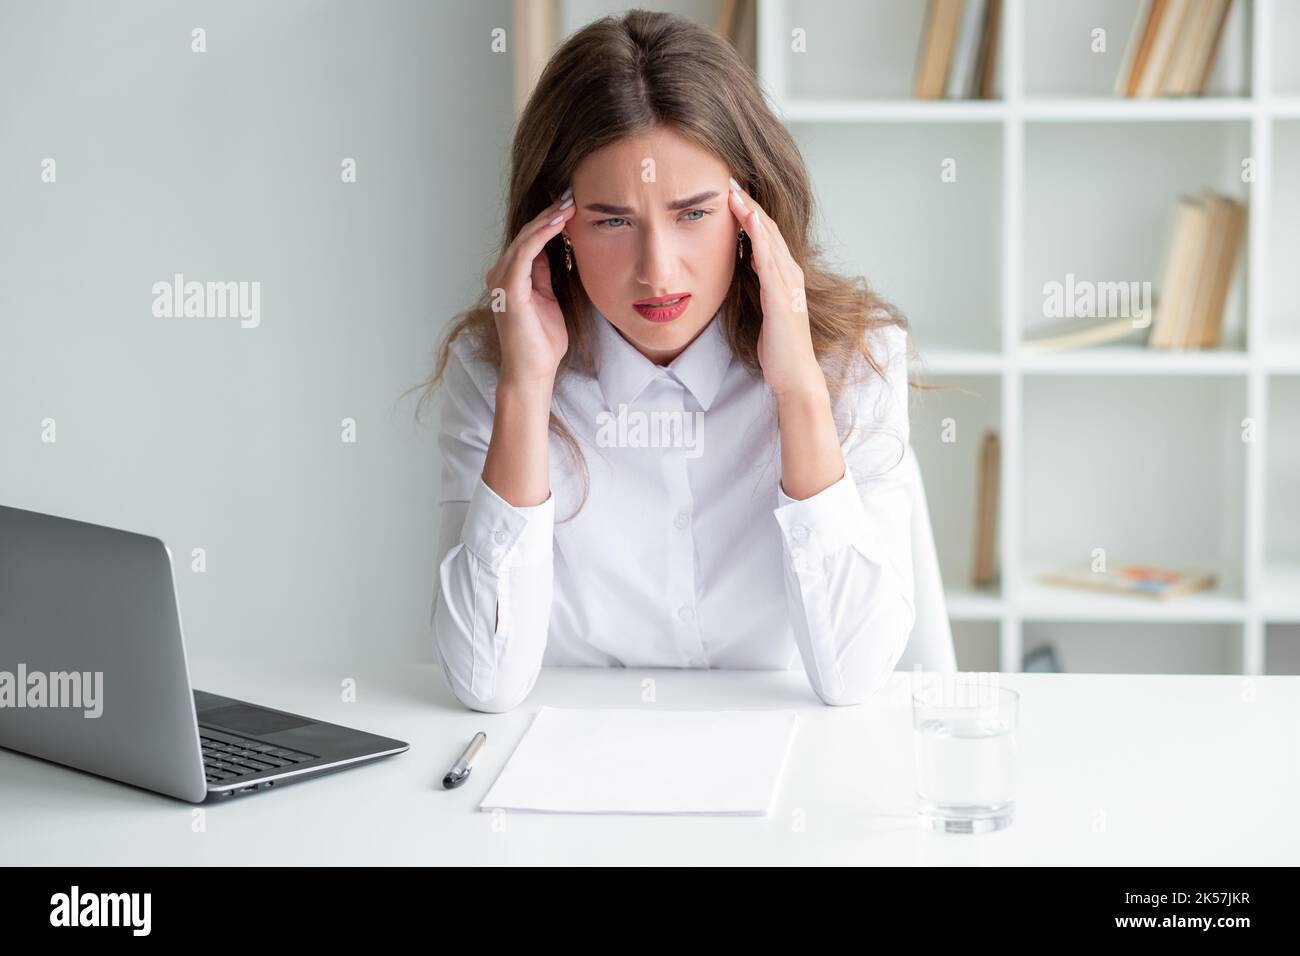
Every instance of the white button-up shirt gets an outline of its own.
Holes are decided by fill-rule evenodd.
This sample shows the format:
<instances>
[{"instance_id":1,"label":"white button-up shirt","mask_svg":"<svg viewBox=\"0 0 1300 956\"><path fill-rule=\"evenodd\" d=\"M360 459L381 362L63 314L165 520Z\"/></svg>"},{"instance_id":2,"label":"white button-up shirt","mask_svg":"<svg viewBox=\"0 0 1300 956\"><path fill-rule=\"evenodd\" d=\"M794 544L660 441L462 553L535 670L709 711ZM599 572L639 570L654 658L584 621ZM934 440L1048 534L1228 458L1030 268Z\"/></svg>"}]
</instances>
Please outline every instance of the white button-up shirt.
<instances>
[{"instance_id":1,"label":"white button-up shirt","mask_svg":"<svg viewBox=\"0 0 1300 956\"><path fill-rule=\"evenodd\" d=\"M550 434L550 498L534 507L513 507L481 479L494 417L497 370L474 357L466 333L453 342L446 370L439 442L442 457L438 581L431 610L434 647L452 692L471 709L501 713L525 700L543 665L787 669L800 657L814 691L826 704L856 704L883 685L901 657L915 617L910 535L910 492L902 460L908 437L905 331L893 326L876 331L871 354L887 372L883 381L860 359L833 411L842 431L855 410L854 430L841 446L847 467L842 478L808 499L790 499L779 482L781 459L775 397L760 376L750 374L732 355L718 316L666 367L650 362L596 310L598 374L571 372L556 384L552 407L578 438L591 477L588 498L575 517L583 482L560 438Z\"/></svg>"}]
</instances>

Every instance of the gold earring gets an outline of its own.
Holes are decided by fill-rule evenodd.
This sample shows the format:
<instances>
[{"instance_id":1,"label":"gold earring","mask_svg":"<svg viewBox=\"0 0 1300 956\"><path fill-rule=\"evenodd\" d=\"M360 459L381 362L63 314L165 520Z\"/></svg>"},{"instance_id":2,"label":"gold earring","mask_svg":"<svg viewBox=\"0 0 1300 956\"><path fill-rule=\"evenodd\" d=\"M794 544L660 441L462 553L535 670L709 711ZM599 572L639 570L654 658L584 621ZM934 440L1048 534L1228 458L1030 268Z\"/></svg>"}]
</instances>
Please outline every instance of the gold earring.
<instances>
[{"instance_id":1,"label":"gold earring","mask_svg":"<svg viewBox=\"0 0 1300 956\"><path fill-rule=\"evenodd\" d=\"M565 265L566 271L572 271L572 258L571 254L572 246L570 241L567 235L563 235L563 245L565 253Z\"/></svg>"},{"instance_id":2,"label":"gold earring","mask_svg":"<svg viewBox=\"0 0 1300 956\"><path fill-rule=\"evenodd\" d=\"M738 230L737 238L738 240L738 258L743 259L743 238L745 234L743 228Z\"/></svg>"}]
</instances>

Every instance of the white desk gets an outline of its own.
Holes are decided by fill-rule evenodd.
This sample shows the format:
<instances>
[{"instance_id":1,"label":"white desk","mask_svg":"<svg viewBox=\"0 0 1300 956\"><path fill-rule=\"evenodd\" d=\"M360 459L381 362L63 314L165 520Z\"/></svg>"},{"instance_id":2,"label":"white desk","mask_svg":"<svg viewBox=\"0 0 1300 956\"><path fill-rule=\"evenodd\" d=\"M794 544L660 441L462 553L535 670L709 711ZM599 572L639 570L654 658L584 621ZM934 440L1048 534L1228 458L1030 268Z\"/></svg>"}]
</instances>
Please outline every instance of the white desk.
<instances>
[{"instance_id":1,"label":"white desk","mask_svg":"<svg viewBox=\"0 0 1300 956\"><path fill-rule=\"evenodd\" d=\"M528 701L514 712L494 716L464 710L451 698L433 664L352 673L219 661L192 664L196 687L404 739L412 750L366 767L206 807L206 832L194 832L194 806L0 750L0 862L9 864L126 865L161 864L1139 864L1143 865L1300 864L1300 677L1048 675L1003 675L1023 695L1019 744L1021 773L1016 821L1007 831L975 836L939 834L916 827L913 815L909 674L896 674L888 690L864 705L832 709L815 700L802 672L546 669ZM693 708L796 708L801 718L772 816L760 818L552 815L477 811L477 805L541 703L563 706ZM489 736L469 783L454 791L442 791L439 779L476 730ZM340 681L357 679L358 702L341 702ZM653 678L658 703L642 704L642 680Z\"/></svg>"}]
</instances>

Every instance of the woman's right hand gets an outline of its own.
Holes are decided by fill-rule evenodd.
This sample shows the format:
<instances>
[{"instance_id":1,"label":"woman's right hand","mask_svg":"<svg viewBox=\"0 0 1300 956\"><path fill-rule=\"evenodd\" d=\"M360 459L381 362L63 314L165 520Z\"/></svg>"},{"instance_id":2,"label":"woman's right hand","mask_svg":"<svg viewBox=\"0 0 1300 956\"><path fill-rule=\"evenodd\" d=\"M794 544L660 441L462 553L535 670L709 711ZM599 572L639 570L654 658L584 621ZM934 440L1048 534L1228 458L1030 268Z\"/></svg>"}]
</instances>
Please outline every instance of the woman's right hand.
<instances>
[{"instance_id":1,"label":"woman's right hand","mask_svg":"<svg viewBox=\"0 0 1300 956\"><path fill-rule=\"evenodd\" d=\"M551 382L568 347L568 336L563 314L552 290L549 263L544 251L545 244L559 234L576 212L570 189L522 228L486 277L487 290L494 296L494 309L500 309L501 295L494 290L504 290L504 311L493 311L502 350L500 380L524 383Z\"/></svg>"}]
</instances>

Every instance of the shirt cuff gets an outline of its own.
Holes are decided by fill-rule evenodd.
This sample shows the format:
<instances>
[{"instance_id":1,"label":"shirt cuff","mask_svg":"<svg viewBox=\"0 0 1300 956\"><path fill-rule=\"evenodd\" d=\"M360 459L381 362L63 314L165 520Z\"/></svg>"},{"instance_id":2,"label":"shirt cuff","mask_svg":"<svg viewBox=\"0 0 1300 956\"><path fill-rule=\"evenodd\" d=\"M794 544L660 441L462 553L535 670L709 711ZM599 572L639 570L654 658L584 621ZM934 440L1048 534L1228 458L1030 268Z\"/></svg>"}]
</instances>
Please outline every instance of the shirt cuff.
<instances>
[{"instance_id":1,"label":"shirt cuff","mask_svg":"<svg viewBox=\"0 0 1300 956\"><path fill-rule=\"evenodd\" d=\"M495 570L508 562L510 566L527 566L544 564L553 560L554 499L552 492L543 503L535 506L519 507L511 505L494 492L480 476L471 494L462 533L462 541L473 554Z\"/></svg>"},{"instance_id":2,"label":"shirt cuff","mask_svg":"<svg viewBox=\"0 0 1300 956\"><path fill-rule=\"evenodd\" d=\"M867 516L856 484L846 466L844 475L834 483L811 497L804 499L794 499L788 496L778 481L778 506L774 511L796 571L801 569L804 559L815 561L840 551L855 541L862 541L867 524Z\"/></svg>"}]
</instances>

